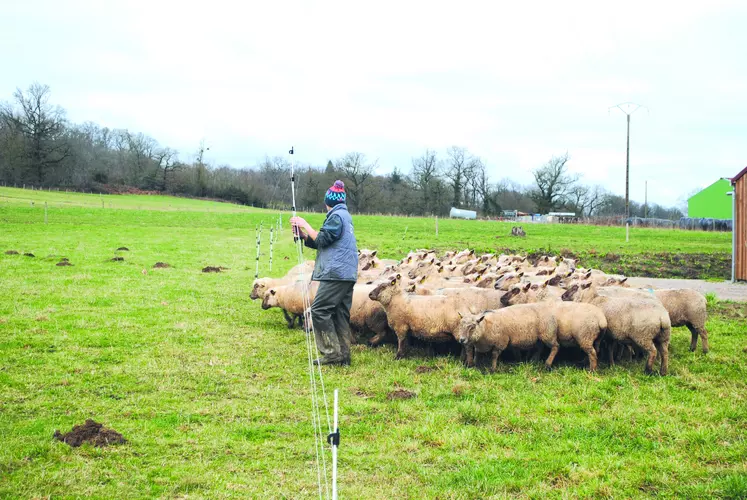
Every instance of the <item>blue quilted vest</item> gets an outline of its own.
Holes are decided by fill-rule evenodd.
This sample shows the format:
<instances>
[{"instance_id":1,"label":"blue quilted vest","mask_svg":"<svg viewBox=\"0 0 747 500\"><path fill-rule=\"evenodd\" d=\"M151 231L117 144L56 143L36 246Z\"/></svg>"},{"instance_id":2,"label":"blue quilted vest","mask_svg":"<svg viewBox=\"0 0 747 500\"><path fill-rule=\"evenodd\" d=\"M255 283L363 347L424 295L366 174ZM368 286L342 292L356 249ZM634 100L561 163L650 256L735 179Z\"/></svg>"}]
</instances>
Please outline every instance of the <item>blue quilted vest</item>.
<instances>
[{"instance_id":1,"label":"blue quilted vest","mask_svg":"<svg viewBox=\"0 0 747 500\"><path fill-rule=\"evenodd\" d=\"M312 279L316 281L350 281L355 282L357 278L358 262L358 253L352 218L345 203L341 203L332 208L327 214L327 218L333 215L338 215L342 221L342 233L340 238L331 245L317 250L317 255Z\"/></svg>"}]
</instances>

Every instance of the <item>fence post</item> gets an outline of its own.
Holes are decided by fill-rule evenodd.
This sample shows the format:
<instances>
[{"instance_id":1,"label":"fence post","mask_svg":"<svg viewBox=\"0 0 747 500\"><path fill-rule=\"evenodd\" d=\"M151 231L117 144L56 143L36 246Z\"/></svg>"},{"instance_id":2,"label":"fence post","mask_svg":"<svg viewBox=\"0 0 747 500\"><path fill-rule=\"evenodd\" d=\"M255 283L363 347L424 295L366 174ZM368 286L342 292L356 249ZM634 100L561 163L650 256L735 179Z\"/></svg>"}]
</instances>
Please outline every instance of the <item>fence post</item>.
<instances>
[{"instance_id":1,"label":"fence post","mask_svg":"<svg viewBox=\"0 0 747 500\"><path fill-rule=\"evenodd\" d=\"M48 206L47 202L45 202L44 207L44 223L47 224L48 222L48 217L47 212Z\"/></svg>"}]
</instances>

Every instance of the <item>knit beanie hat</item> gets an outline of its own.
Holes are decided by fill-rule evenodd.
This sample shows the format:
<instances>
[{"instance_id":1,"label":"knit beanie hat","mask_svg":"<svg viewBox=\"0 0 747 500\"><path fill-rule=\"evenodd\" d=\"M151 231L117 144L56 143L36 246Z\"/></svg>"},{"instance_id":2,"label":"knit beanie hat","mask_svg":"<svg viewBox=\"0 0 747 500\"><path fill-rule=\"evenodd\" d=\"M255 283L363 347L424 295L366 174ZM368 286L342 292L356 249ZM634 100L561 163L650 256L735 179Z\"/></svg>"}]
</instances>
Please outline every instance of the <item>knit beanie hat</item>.
<instances>
[{"instance_id":1,"label":"knit beanie hat","mask_svg":"<svg viewBox=\"0 0 747 500\"><path fill-rule=\"evenodd\" d=\"M333 185L328 189L326 193L324 203L329 207L333 207L341 203L346 203L346 195L344 183L340 180L336 180Z\"/></svg>"}]
</instances>

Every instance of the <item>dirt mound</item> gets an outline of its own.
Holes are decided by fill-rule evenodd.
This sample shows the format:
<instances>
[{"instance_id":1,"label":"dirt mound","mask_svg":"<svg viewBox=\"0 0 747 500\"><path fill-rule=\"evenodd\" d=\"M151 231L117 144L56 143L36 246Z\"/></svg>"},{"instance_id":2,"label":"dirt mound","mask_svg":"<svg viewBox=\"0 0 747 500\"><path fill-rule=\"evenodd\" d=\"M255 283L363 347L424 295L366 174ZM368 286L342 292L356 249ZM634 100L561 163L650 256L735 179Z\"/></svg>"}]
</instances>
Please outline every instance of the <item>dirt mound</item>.
<instances>
[{"instance_id":1,"label":"dirt mound","mask_svg":"<svg viewBox=\"0 0 747 500\"><path fill-rule=\"evenodd\" d=\"M31 258L35 257L35 255L31 253L27 253L29 252L25 253L22 255L29 257L33 257Z\"/></svg>"},{"instance_id":2,"label":"dirt mound","mask_svg":"<svg viewBox=\"0 0 747 500\"><path fill-rule=\"evenodd\" d=\"M154 264L153 268L169 268L171 267L168 263L160 262L156 262L158 263Z\"/></svg>"},{"instance_id":3,"label":"dirt mound","mask_svg":"<svg viewBox=\"0 0 747 500\"><path fill-rule=\"evenodd\" d=\"M415 372L418 373L427 373L436 370L436 368L434 367L427 366L421 365L416 368Z\"/></svg>"},{"instance_id":4,"label":"dirt mound","mask_svg":"<svg viewBox=\"0 0 747 500\"><path fill-rule=\"evenodd\" d=\"M212 266L208 266L204 268L203 267L202 272L205 273L215 272L215 273L223 271L229 269L221 266L217 267Z\"/></svg>"},{"instance_id":5,"label":"dirt mound","mask_svg":"<svg viewBox=\"0 0 747 500\"><path fill-rule=\"evenodd\" d=\"M122 257L115 257L110 260L110 261L115 262L124 261L124 258Z\"/></svg>"},{"instance_id":6,"label":"dirt mound","mask_svg":"<svg viewBox=\"0 0 747 500\"><path fill-rule=\"evenodd\" d=\"M116 250L119 251L128 251L130 250L126 247L120 247Z\"/></svg>"},{"instance_id":7,"label":"dirt mound","mask_svg":"<svg viewBox=\"0 0 747 500\"><path fill-rule=\"evenodd\" d=\"M19 252L18 252L14 250L8 250L4 253L7 255L19 255Z\"/></svg>"},{"instance_id":8,"label":"dirt mound","mask_svg":"<svg viewBox=\"0 0 747 500\"><path fill-rule=\"evenodd\" d=\"M127 442L125 438L117 432L111 429L104 428L103 424L100 424L88 418L84 425L75 425L69 433L61 434L57 429L54 434L54 438L60 441L68 444L72 447L78 447L85 443L88 443L98 447L102 447L115 444L123 444Z\"/></svg>"},{"instance_id":9,"label":"dirt mound","mask_svg":"<svg viewBox=\"0 0 747 500\"><path fill-rule=\"evenodd\" d=\"M57 263L56 266L62 267L67 266L72 266L72 265L69 261L65 259Z\"/></svg>"},{"instance_id":10,"label":"dirt mound","mask_svg":"<svg viewBox=\"0 0 747 500\"><path fill-rule=\"evenodd\" d=\"M415 393L402 389L398 389L388 393L387 398L388 400L403 399L410 399L416 397Z\"/></svg>"}]
</instances>

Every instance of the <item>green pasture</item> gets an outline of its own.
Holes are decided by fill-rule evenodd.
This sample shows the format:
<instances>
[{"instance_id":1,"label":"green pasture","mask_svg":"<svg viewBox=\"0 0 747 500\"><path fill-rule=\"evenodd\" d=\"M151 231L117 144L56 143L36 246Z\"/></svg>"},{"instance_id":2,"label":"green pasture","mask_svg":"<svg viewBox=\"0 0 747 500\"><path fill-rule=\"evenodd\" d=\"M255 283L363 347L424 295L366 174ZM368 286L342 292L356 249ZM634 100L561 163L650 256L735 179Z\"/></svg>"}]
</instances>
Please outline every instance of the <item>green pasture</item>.
<instances>
[{"instance_id":1,"label":"green pasture","mask_svg":"<svg viewBox=\"0 0 747 500\"><path fill-rule=\"evenodd\" d=\"M278 213L221 203L151 196L104 196L104 209L99 196L0 188L0 498L310 498L316 495L308 378L303 331L287 329L279 310L264 311L248 298L254 272L255 226L264 224L260 274L269 275L267 229ZM567 361L548 373L538 364L502 363L496 375L463 367L450 356L427 357L425 350L414 349L410 358L395 362L393 346L354 346L352 367L324 368L327 389L339 388L341 396L340 498L744 498L747 494L747 334L745 305L710 301L710 354L688 352L689 331L674 329L668 377L644 376L642 362L607 367L591 374ZM510 223L440 220L437 239L434 219L354 216L360 247L379 248L383 257L400 257L407 249L421 248L570 252L611 267L643 255L664 262L664 255L717 255L729 252L730 234L633 229L628 245L620 228L576 226L526 226L527 239L509 238ZM51 438L55 430L66 432L89 417L122 433L129 443L106 448L72 448ZM284 228L274 249L273 275L280 275L297 262L284 212ZM400 388L415 393L413 399L391 400L386 396ZM222 273L201 273L204 266L225 266ZM156 262L167 262L171 268L152 269ZM55 266L65 256L73 266ZM317 226L323 215L308 216Z\"/></svg>"}]
</instances>

